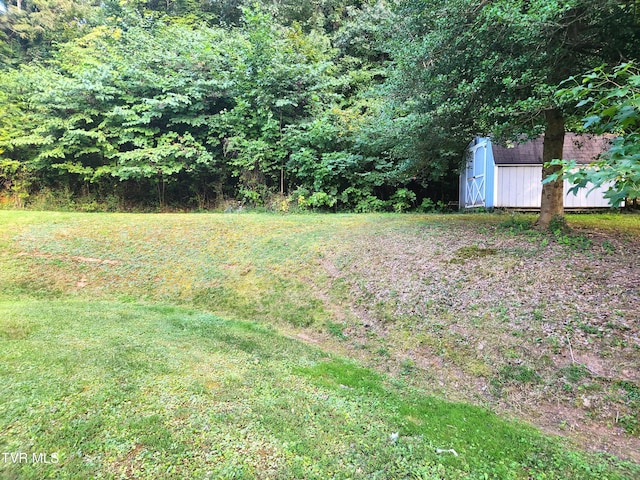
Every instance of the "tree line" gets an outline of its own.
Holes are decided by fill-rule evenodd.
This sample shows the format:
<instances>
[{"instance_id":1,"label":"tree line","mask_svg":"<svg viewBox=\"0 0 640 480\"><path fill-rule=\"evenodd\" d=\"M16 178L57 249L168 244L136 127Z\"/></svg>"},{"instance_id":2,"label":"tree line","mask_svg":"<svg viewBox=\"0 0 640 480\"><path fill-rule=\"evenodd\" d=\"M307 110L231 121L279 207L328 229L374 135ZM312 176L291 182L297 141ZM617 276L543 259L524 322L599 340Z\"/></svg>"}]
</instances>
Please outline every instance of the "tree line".
<instances>
[{"instance_id":1,"label":"tree line","mask_svg":"<svg viewBox=\"0 0 640 480\"><path fill-rule=\"evenodd\" d=\"M562 136L566 130L600 129L630 135L638 118L631 73L623 77L631 89L616 93L629 98L622 122L581 122L582 118L597 115L598 98L611 94L603 82L578 82L588 93L562 84L601 67L602 74L615 75L614 65L633 73L639 45L637 2L612 0L496 0L492 1L450 0L385 1L381 0L250 1L144 0L95 2L72 0L14 0L0 4L0 187L18 203L47 190L78 197L138 205L170 205L205 208L232 199L250 205L294 205L300 208L403 211L419 205L428 210L457 192L455 180L467 144L476 134L508 139L545 134L545 160L561 159ZM546 169L542 208L548 217L562 212L555 181L564 166L553 161ZM626 196L633 193L628 175L617 182Z\"/></svg>"}]
</instances>

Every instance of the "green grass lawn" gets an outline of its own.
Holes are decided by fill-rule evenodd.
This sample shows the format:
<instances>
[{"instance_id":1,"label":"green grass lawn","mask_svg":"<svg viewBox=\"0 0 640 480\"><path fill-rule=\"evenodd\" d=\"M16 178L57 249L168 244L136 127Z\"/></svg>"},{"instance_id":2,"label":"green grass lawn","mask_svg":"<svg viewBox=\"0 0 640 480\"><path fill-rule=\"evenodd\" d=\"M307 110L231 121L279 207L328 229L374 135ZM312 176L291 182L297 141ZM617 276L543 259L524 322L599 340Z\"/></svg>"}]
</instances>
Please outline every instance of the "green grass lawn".
<instances>
[{"instance_id":1,"label":"green grass lawn","mask_svg":"<svg viewBox=\"0 0 640 480\"><path fill-rule=\"evenodd\" d=\"M9 456L0 457L0 479L84 478L197 479L203 478L522 479L640 479L640 466L607 456L582 453L562 439L549 437L523 423L505 420L483 408L432 397L400 376L381 373L346 358L299 341L291 332L335 326L340 291L319 267L328 255L336 255L353 238L406 229L409 222L442 226L461 221L459 217L375 215L297 216L251 215L138 215L0 211L0 451L28 456L14 464ZM325 285L334 295L328 302L320 288Z\"/></svg>"}]
</instances>

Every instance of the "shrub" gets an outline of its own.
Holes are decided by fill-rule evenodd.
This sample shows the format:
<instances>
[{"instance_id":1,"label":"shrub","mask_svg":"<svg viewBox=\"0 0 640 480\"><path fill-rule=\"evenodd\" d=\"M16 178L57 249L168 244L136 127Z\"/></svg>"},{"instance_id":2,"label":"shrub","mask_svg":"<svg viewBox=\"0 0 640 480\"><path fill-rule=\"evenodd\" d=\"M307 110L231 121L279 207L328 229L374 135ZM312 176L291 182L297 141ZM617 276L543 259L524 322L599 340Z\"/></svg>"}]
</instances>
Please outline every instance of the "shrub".
<instances>
[{"instance_id":1,"label":"shrub","mask_svg":"<svg viewBox=\"0 0 640 480\"><path fill-rule=\"evenodd\" d=\"M395 194L391 198L391 204L393 208L397 213L401 213L411 208L415 202L416 198L416 194L412 191L406 188L402 188L397 190Z\"/></svg>"},{"instance_id":2,"label":"shrub","mask_svg":"<svg viewBox=\"0 0 640 480\"><path fill-rule=\"evenodd\" d=\"M337 198L324 192L314 192L306 201L311 207L316 208L331 207L335 206L337 202Z\"/></svg>"}]
</instances>

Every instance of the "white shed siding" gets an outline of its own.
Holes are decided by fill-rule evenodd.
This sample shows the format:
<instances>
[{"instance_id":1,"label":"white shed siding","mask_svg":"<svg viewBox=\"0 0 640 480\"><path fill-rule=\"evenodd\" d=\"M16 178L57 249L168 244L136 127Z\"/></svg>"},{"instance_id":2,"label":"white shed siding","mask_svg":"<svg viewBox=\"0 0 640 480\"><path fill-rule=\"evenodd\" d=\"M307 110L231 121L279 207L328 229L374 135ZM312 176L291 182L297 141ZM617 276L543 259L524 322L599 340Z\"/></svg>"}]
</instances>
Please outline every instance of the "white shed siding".
<instances>
[{"instance_id":1,"label":"white shed siding","mask_svg":"<svg viewBox=\"0 0 640 480\"><path fill-rule=\"evenodd\" d=\"M495 206L499 208L540 208L542 189L541 179L542 173L542 167L538 165L520 165L516 166L497 166L496 171L497 180L494 184L496 188L495 195L496 201ZM564 185L565 198L564 203L565 208L606 208L610 206L608 199L604 198L604 192L608 189L608 185L601 187L590 192L590 187L578 190L577 196L572 193L567 194L571 185L565 180Z\"/></svg>"},{"instance_id":2,"label":"white shed siding","mask_svg":"<svg viewBox=\"0 0 640 480\"><path fill-rule=\"evenodd\" d=\"M493 199L493 206L495 207L499 207L498 200L498 193L499 189L498 184L499 169L494 162L494 167L493 172L494 170L493 192L492 191Z\"/></svg>"},{"instance_id":3,"label":"white shed siding","mask_svg":"<svg viewBox=\"0 0 640 480\"><path fill-rule=\"evenodd\" d=\"M496 207L527 208L539 208L540 204L542 190L541 179L542 171L540 166L518 165L520 166L497 166L497 180L496 184L497 192L497 198Z\"/></svg>"},{"instance_id":4,"label":"white shed siding","mask_svg":"<svg viewBox=\"0 0 640 480\"><path fill-rule=\"evenodd\" d=\"M569 183L565 180L564 185L565 198L564 203L565 207L570 208L605 208L610 207L610 203L608 199L604 197L604 193L608 190L609 186L608 184L590 191L593 187L592 184L588 184L587 187L578 190L576 195L568 192L571 187Z\"/></svg>"}]
</instances>

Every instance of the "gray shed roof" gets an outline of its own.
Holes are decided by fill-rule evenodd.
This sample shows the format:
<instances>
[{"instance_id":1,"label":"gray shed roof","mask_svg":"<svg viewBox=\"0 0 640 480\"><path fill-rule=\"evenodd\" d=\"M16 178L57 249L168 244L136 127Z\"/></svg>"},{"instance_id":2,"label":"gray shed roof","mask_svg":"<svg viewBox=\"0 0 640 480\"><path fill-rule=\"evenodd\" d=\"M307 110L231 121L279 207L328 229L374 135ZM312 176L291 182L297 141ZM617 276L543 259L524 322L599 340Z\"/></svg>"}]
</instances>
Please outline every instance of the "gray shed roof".
<instances>
[{"instance_id":1,"label":"gray shed roof","mask_svg":"<svg viewBox=\"0 0 640 480\"><path fill-rule=\"evenodd\" d=\"M608 149L611 141L615 137L611 135L604 136L586 135L582 135L571 133L565 133L563 149L563 158L569 160L575 160L579 163L586 164L595 161L599 155ZM494 160L495 164L499 165L518 164L541 164L543 159L543 135L529 142L508 147L492 144Z\"/></svg>"}]
</instances>

